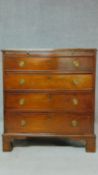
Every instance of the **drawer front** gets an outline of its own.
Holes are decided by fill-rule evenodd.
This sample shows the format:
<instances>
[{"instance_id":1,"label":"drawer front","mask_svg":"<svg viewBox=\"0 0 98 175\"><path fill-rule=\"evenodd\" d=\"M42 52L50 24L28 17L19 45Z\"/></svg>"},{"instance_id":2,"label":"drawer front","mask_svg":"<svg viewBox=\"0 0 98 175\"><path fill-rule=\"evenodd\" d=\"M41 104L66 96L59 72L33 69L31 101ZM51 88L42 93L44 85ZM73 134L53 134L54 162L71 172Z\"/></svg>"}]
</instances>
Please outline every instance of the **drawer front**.
<instances>
[{"instance_id":1,"label":"drawer front","mask_svg":"<svg viewBox=\"0 0 98 175\"><path fill-rule=\"evenodd\" d=\"M94 57L62 57L58 58L55 58L54 60L55 64L55 68L54 69L59 71L70 72L78 72L83 73L81 72L85 73L83 72L87 73L85 72L92 72L94 69Z\"/></svg>"},{"instance_id":2,"label":"drawer front","mask_svg":"<svg viewBox=\"0 0 98 175\"><path fill-rule=\"evenodd\" d=\"M17 89L48 89L50 85L49 83L48 76L46 75L42 75L26 74L15 74L5 73L4 84L5 84L5 88L6 90Z\"/></svg>"},{"instance_id":3,"label":"drawer front","mask_svg":"<svg viewBox=\"0 0 98 175\"><path fill-rule=\"evenodd\" d=\"M54 58L50 57L29 57L23 56L25 57L20 57L16 56L18 57L6 57L4 63L4 70L34 70L40 71L45 70L49 70L69 72L89 72L93 71L94 65L94 57L52 57Z\"/></svg>"},{"instance_id":4,"label":"drawer front","mask_svg":"<svg viewBox=\"0 0 98 175\"><path fill-rule=\"evenodd\" d=\"M59 89L74 90L79 90L92 89L93 87L93 76L89 74L80 74L76 75L72 74L68 75L61 74L63 75L53 75L52 77L52 81L51 88L54 89Z\"/></svg>"},{"instance_id":5,"label":"drawer front","mask_svg":"<svg viewBox=\"0 0 98 175\"><path fill-rule=\"evenodd\" d=\"M5 90L20 89L46 89L67 90L83 90L92 89L93 87L93 76L89 74L85 74L73 75L74 74L66 75L63 74L59 75L45 75L25 74L21 74L13 73L13 74L6 72L4 75L4 86Z\"/></svg>"},{"instance_id":6,"label":"drawer front","mask_svg":"<svg viewBox=\"0 0 98 175\"><path fill-rule=\"evenodd\" d=\"M49 114L25 113L20 113L6 112L5 115L5 124L6 132L25 133L42 133L59 134L89 134L92 130L92 121L90 116L78 116L62 114Z\"/></svg>"},{"instance_id":7,"label":"drawer front","mask_svg":"<svg viewBox=\"0 0 98 175\"><path fill-rule=\"evenodd\" d=\"M5 58L4 65L4 69L7 70L47 70L51 69L49 70L53 69L53 65L52 58L46 57L29 57L23 56L25 57L11 57L13 58L9 57Z\"/></svg>"},{"instance_id":8,"label":"drawer front","mask_svg":"<svg viewBox=\"0 0 98 175\"><path fill-rule=\"evenodd\" d=\"M50 109L50 102L49 95L44 93L40 94L42 93L17 93L19 94L15 93L6 93L5 102L5 108L9 109L13 109L16 110L14 109L25 110L41 110L41 111L43 110ZM9 102L10 100L10 104Z\"/></svg>"},{"instance_id":9,"label":"drawer front","mask_svg":"<svg viewBox=\"0 0 98 175\"><path fill-rule=\"evenodd\" d=\"M78 112L82 113L93 112L93 96L92 94L80 93L82 94L76 93L73 93L69 94L55 95L51 96L51 101L52 101L51 105L53 109L58 110L65 110L67 112L71 112L80 113Z\"/></svg>"},{"instance_id":10,"label":"drawer front","mask_svg":"<svg viewBox=\"0 0 98 175\"><path fill-rule=\"evenodd\" d=\"M45 111L50 110L48 111L55 110L63 110L67 112L86 112L93 112L93 95L84 93L80 94L79 93L69 94L57 94L39 93L6 93L5 102L5 108L8 109L17 110L15 109L22 110Z\"/></svg>"}]
</instances>

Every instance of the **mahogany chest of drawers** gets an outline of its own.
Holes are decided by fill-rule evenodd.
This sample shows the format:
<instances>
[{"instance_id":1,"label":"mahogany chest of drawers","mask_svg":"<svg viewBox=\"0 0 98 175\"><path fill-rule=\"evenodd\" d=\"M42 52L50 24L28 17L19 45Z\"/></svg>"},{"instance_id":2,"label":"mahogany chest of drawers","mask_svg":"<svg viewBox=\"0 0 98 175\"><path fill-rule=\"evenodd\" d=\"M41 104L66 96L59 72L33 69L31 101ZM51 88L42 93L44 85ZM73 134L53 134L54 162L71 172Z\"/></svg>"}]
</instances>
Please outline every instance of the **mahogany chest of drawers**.
<instances>
[{"instance_id":1,"label":"mahogany chest of drawers","mask_svg":"<svg viewBox=\"0 0 98 175\"><path fill-rule=\"evenodd\" d=\"M5 50L2 51L3 55L3 74L4 96L4 122L3 145L3 151L8 151L12 150L13 144L14 139L25 139L29 137L45 136L46 137L62 137L72 139L78 141L84 141L85 145L86 151L91 152L95 152L95 136L94 132L95 108L95 78L96 56L96 49L54 49L56 50L28 51L21 51L15 50L11 51Z\"/></svg>"}]
</instances>

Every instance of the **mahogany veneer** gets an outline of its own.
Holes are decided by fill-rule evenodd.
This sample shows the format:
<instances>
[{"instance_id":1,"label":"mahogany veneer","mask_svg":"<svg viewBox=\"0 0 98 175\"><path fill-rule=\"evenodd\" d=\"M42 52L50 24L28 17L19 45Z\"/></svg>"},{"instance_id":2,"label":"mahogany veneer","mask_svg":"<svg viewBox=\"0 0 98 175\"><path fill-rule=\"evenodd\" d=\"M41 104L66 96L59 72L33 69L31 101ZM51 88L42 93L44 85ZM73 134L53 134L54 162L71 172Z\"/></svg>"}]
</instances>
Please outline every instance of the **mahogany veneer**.
<instances>
[{"instance_id":1,"label":"mahogany veneer","mask_svg":"<svg viewBox=\"0 0 98 175\"><path fill-rule=\"evenodd\" d=\"M61 137L68 138L80 141L82 140L86 142L85 143L86 151L91 152L95 152L96 144L94 131L95 111L95 80L96 58L96 49L55 49L57 50L41 51L19 51L17 50L13 51L3 50L3 70L4 92L4 123L3 146L3 151L11 151L13 146L14 139L25 139L29 137L43 136L48 137Z\"/></svg>"}]
</instances>

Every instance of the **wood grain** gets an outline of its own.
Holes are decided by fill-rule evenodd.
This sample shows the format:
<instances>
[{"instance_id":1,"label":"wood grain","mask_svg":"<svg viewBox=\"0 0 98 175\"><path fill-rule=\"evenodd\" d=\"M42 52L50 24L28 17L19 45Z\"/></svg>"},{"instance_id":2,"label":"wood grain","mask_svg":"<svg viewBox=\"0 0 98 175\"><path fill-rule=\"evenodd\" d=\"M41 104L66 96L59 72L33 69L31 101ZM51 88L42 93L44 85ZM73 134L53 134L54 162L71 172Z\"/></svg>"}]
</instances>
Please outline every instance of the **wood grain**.
<instances>
[{"instance_id":1,"label":"wood grain","mask_svg":"<svg viewBox=\"0 0 98 175\"><path fill-rule=\"evenodd\" d=\"M50 111L55 110L55 111L59 110L63 110L67 112L80 112L82 113L93 112L93 101L92 96L89 92L89 94L85 93L80 94L78 93L64 94L60 94L42 93L6 93L5 104L5 109L15 110L16 109L21 110L44 111ZM22 105L20 102L22 102L23 101Z\"/></svg>"},{"instance_id":2,"label":"wood grain","mask_svg":"<svg viewBox=\"0 0 98 175\"><path fill-rule=\"evenodd\" d=\"M34 113L36 114L28 113L12 113L7 112L5 115L6 132L19 133L29 133L33 132L38 133L44 133L42 132L49 133L66 134L89 134L91 131L92 133L92 120L90 116L78 116L65 114L59 113L61 114L50 114L44 113L46 114ZM72 121L75 120L78 122L78 126L74 127L72 125ZM24 121L24 125L22 127L22 121Z\"/></svg>"},{"instance_id":3,"label":"wood grain","mask_svg":"<svg viewBox=\"0 0 98 175\"><path fill-rule=\"evenodd\" d=\"M54 75L50 74L49 75L41 74L37 74L15 73L10 73L6 72L5 74L4 72L4 84L5 90L18 89L47 89L64 90L85 90L92 89L93 87L93 76L89 74L81 74L76 75L72 74L68 75L63 74L59 75L59 74ZM21 85L21 81L24 81L23 85L22 83Z\"/></svg>"},{"instance_id":4,"label":"wood grain","mask_svg":"<svg viewBox=\"0 0 98 175\"><path fill-rule=\"evenodd\" d=\"M22 70L42 71L50 70L67 72L92 72L94 68L94 62L93 57L61 57L57 57L57 56L52 58L50 57L30 57L32 56L28 57L24 56L22 57L19 56L15 57L8 57L5 59L4 66L4 70L8 70L6 71L12 70L14 71L18 70Z\"/></svg>"}]
</instances>

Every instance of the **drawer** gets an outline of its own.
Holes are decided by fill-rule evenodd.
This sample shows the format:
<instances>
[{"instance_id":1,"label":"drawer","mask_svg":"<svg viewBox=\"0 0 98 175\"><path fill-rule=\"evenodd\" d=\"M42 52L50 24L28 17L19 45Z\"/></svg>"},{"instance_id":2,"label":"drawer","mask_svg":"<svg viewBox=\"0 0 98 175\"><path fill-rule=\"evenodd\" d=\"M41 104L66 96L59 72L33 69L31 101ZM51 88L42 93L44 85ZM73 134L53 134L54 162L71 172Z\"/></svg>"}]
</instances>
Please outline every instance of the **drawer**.
<instances>
[{"instance_id":1,"label":"drawer","mask_svg":"<svg viewBox=\"0 0 98 175\"><path fill-rule=\"evenodd\" d=\"M59 74L54 75L56 74L51 75L53 74L46 75L42 74L24 74L12 73L6 72L4 75L4 86L5 90L26 89L34 89L51 90L55 89L58 90L83 90L92 89L93 87L93 75L87 74L77 74L79 75L73 74L67 75L61 74L57 75Z\"/></svg>"},{"instance_id":2,"label":"drawer","mask_svg":"<svg viewBox=\"0 0 98 175\"><path fill-rule=\"evenodd\" d=\"M62 75L58 74L60 75L54 75L52 76L51 87L53 89L58 89L73 90L83 90L92 89L93 87L93 76L89 74L77 74L79 75L75 74L69 74L71 75L66 74L68 75L60 74Z\"/></svg>"},{"instance_id":3,"label":"drawer","mask_svg":"<svg viewBox=\"0 0 98 175\"><path fill-rule=\"evenodd\" d=\"M14 56L16 57L6 57L4 63L4 70L30 70L28 71L32 70L36 71L35 70L41 71L39 70L47 70L51 69L49 70L53 69L54 64L52 60L52 58L46 57L31 57L27 56L29 57L23 56L25 57Z\"/></svg>"},{"instance_id":4,"label":"drawer","mask_svg":"<svg viewBox=\"0 0 98 175\"><path fill-rule=\"evenodd\" d=\"M19 113L7 112L6 110L5 117L5 122L6 132L21 133L39 133L39 136L41 133L60 134L77 134L86 134L86 135L92 132L92 121L91 116L78 115L78 116L73 115L59 114L53 113L49 114L39 113Z\"/></svg>"},{"instance_id":5,"label":"drawer","mask_svg":"<svg viewBox=\"0 0 98 175\"><path fill-rule=\"evenodd\" d=\"M16 110L14 109L25 110L42 110L40 111L48 109L49 111L50 107L51 102L50 104L50 102L49 95L45 93L6 93L5 104L5 108L9 109L13 109ZM10 100L10 104L9 102Z\"/></svg>"},{"instance_id":6,"label":"drawer","mask_svg":"<svg viewBox=\"0 0 98 175\"><path fill-rule=\"evenodd\" d=\"M21 57L17 56L13 57L15 56L11 57L6 57L4 63L4 70L27 70L40 71L51 70L63 72L92 72L94 67L94 57L62 57L58 56L52 57L35 57L31 56L25 57L27 56Z\"/></svg>"},{"instance_id":7,"label":"drawer","mask_svg":"<svg viewBox=\"0 0 98 175\"><path fill-rule=\"evenodd\" d=\"M60 110L65 110L67 112L84 113L93 112L94 108L93 110L93 95L89 93L90 94L86 93L69 93L65 94L60 94L51 96L51 104L53 105L51 105L53 109Z\"/></svg>"},{"instance_id":8,"label":"drawer","mask_svg":"<svg viewBox=\"0 0 98 175\"><path fill-rule=\"evenodd\" d=\"M5 107L6 109L21 110L25 110L42 111L46 111L59 110L63 110L67 112L86 112L93 112L93 96L92 94L80 93L82 94L77 93L67 94L57 94L39 93L6 93L5 103Z\"/></svg>"},{"instance_id":9,"label":"drawer","mask_svg":"<svg viewBox=\"0 0 98 175\"><path fill-rule=\"evenodd\" d=\"M59 71L70 72L78 72L82 73L83 71L83 73L92 72L94 69L94 57L59 57L61 58L56 58L54 59L55 61L54 60L55 64L55 69Z\"/></svg>"},{"instance_id":10,"label":"drawer","mask_svg":"<svg viewBox=\"0 0 98 175\"><path fill-rule=\"evenodd\" d=\"M18 89L47 89L51 86L50 85L49 81L48 76L43 74L44 75L35 74L37 75L33 74L27 74L23 73L25 74L10 73L6 72L4 75L5 79L4 77L4 82L5 90Z\"/></svg>"}]
</instances>

